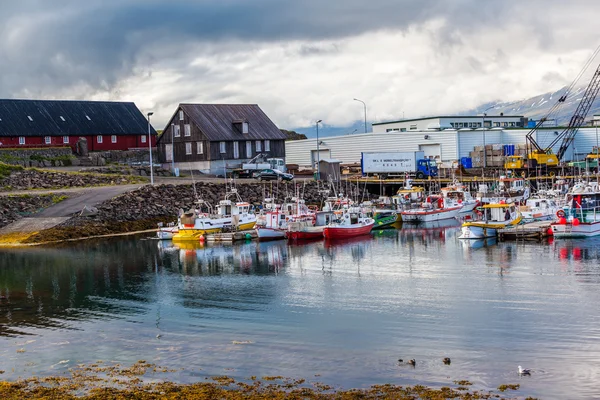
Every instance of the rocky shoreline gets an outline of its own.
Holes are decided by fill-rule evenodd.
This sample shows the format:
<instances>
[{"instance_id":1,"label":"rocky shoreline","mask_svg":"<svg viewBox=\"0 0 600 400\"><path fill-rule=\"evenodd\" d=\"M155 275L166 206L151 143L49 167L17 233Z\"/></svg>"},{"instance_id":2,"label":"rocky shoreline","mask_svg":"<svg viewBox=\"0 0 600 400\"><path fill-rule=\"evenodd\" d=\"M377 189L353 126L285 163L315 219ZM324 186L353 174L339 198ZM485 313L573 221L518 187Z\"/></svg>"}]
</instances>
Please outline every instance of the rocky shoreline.
<instances>
[{"instance_id":1,"label":"rocky shoreline","mask_svg":"<svg viewBox=\"0 0 600 400\"><path fill-rule=\"evenodd\" d=\"M137 190L129 192L98 205L94 215L82 216L75 216L64 223L53 228L38 233L28 238L26 243L40 243L138 231L156 228L158 222L175 222L181 209L187 210L197 204L197 200L201 199L210 204L215 205L224 198L226 191L225 185L221 183L205 182L198 182L193 185L147 185ZM240 199L256 206L260 205L265 197L273 197L279 202L283 202L285 198L291 198L297 191L305 200L307 204L321 205L323 198L323 185L319 186L316 182L312 181L301 184L293 183L243 183L235 185ZM359 200L368 200L373 196L354 185L348 184L345 188L350 196Z\"/></svg>"},{"instance_id":2,"label":"rocky shoreline","mask_svg":"<svg viewBox=\"0 0 600 400\"><path fill-rule=\"evenodd\" d=\"M1 228L24 217L31 216L40 211L69 197L65 194L59 193L51 193L53 194L31 195L27 194L23 195L18 195L0 196L0 228Z\"/></svg>"}]
</instances>

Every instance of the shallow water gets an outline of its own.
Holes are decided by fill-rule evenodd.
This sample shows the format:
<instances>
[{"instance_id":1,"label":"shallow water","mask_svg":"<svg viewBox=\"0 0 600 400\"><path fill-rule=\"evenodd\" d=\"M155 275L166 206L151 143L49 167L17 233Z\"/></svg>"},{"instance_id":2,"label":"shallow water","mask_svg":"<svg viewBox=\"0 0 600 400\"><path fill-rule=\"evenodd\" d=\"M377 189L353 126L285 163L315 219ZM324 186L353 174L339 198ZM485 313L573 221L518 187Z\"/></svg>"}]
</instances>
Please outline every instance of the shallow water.
<instances>
[{"instance_id":1,"label":"shallow water","mask_svg":"<svg viewBox=\"0 0 600 400\"><path fill-rule=\"evenodd\" d=\"M130 239L84 242L67 247L2 250L0 260L0 367L6 379L42 374L60 374L76 364L102 360L130 364L141 359L180 370L168 378L185 383L216 375L227 375L242 379L252 376L279 375L316 380L344 388L365 387L375 383L451 385L453 380L469 379L480 389L494 389L502 383L521 383L518 395L545 398L591 398L600 396L597 384L600 373L600 264L599 239L556 241L547 244L458 241L458 226L405 227L401 230L389 230L353 240L290 245L284 241L265 243L250 242L238 245L176 248L170 242ZM535 370L531 377L518 377L517 365ZM398 365L397 359L416 359L417 366ZM451 357L451 366L443 365L442 358Z\"/></svg>"}]
</instances>

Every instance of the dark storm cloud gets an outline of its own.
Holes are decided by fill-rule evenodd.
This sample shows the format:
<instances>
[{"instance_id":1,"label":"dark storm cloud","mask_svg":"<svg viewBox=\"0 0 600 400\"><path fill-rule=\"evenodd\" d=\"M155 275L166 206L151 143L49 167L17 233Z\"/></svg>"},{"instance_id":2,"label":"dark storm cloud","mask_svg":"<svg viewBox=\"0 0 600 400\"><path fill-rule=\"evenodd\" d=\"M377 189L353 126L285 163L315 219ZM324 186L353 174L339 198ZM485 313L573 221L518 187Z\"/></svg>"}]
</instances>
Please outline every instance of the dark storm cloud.
<instances>
[{"instance_id":1,"label":"dark storm cloud","mask_svg":"<svg viewBox=\"0 0 600 400\"><path fill-rule=\"evenodd\" d=\"M3 41L0 45L0 95L7 98L19 92L50 96L55 89L83 85L92 89L109 90L120 80L131 74L134 67L150 68L158 58L171 57L175 63L188 59L196 43L217 43L229 40L262 42L298 40L316 41L347 37L375 30L403 30L437 16L449 17L452 24L446 33L439 38L440 43L451 42L455 23L459 27L468 21L471 28L491 18L498 18L499 11L510 8L507 2L491 2L483 7L480 0L462 0L450 2L439 0L401 1L393 0L380 0L368 2L361 0L328 1L316 0L291 1L275 0L168 1L134 0L125 1L107 0L67 1L22 0L18 2L4 1L0 21ZM303 47L300 52L304 55L336 51L335 47L322 47L317 44ZM213 51L219 51L218 47L213 46Z\"/></svg>"}]
</instances>

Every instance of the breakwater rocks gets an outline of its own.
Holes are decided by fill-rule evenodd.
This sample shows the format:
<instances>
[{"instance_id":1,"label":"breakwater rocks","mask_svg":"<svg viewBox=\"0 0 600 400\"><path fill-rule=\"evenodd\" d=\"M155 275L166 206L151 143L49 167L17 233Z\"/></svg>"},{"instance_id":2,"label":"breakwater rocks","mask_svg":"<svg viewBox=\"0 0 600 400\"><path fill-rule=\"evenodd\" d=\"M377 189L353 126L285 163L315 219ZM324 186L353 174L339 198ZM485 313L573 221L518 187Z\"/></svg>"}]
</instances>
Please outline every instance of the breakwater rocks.
<instances>
[{"instance_id":1,"label":"breakwater rocks","mask_svg":"<svg viewBox=\"0 0 600 400\"><path fill-rule=\"evenodd\" d=\"M194 185L169 185L145 186L139 189L114 198L97 206L97 211L94 215L84 216L76 216L63 224L28 238L28 243L44 242L135 231L155 228L158 222L175 222L180 209L187 210L196 205L199 198L210 204L215 205L224 198L226 191L224 183L199 182ZM293 196L296 190L296 183L243 183L235 186L241 199L257 206L272 192L279 203ZM297 187L307 204L321 205L323 197L323 187L317 186L316 182L308 182ZM354 185L349 184L343 190L357 200L367 200L373 197L368 192L364 192Z\"/></svg>"},{"instance_id":2,"label":"breakwater rocks","mask_svg":"<svg viewBox=\"0 0 600 400\"><path fill-rule=\"evenodd\" d=\"M146 182L145 178L133 176L122 176L98 174L80 173L69 173L39 170L35 169L22 169L18 170L13 170L6 176L0 179L0 191L30 190L33 189L49 189L73 187L80 187L110 185L130 184L135 183Z\"/></svg>"},{"instance_id":3,"label":"breakwater rocks","mask_svg":"<svg viewBox=\"0 0 600 400\"><path fill-rule=\"evenodd\" d=\"M67 198L65 194L58 193L53 194L39 195L22 195L0 196L0 228L5 226L15 221L24 217L30 216L42 210Z\"/></svg>"}]
</instances>

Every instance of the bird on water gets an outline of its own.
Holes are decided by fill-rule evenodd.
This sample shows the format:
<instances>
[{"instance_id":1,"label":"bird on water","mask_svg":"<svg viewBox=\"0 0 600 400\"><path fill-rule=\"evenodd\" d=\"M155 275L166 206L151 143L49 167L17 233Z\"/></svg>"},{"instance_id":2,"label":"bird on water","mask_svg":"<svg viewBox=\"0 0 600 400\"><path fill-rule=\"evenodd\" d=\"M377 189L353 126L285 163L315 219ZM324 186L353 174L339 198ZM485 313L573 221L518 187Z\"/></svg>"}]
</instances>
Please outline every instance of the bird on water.
<instances>
[{"instance_id":1,"label":"bird on water","mask_svg":"<svg viewBox=\"0 0 600 400\"><path fill-rule=\"evenodd\" d=\"M518 368L519 375L531 375L531 371L530 369L522 368L523 367L519 365Z\"/></svg>"}]
</instances>

